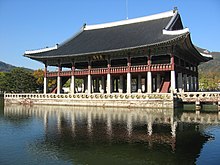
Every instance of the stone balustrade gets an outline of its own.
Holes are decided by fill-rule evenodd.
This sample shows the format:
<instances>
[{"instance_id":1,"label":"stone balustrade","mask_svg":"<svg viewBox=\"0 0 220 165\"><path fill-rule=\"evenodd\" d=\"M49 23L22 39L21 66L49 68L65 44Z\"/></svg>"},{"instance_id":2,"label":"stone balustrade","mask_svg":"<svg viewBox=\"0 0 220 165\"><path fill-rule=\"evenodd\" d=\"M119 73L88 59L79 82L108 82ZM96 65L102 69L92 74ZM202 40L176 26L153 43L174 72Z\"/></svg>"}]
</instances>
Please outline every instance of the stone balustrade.
<instances>
[{"instance_id":1,"label":"stone balustrade","mask_svg":"<svg viewBox=\"0 0 220 165\"><path fill-rule=\"evenodd\" d=\"M48 105L52 105L85 106L108 107L128 107L139 108L137 107L146 108L170 108L172 109L174 105L173 94L169 93L165 93L161 94L157 93L154 94L140 93L125 94L125 93L121 94L117 93L107 94L96 93L90 94L81 93L73 94L31 94L33 93L25 94L11 94L5 93L4 96L4 102L7 104L27 104Z\"/></svg>"},{"instance_id":2,"label":"stone balustrade","mask_svg":"<svg viewBox=\"0 0 220 165\"><path fill-rule=\"evenodd\" d=\"M20 99L18 98L25 99L83 99L102 100L142 100L157 99L172 100L173 98L173 94L169 93L150 93L152 94L146 93L140 93L124 94L126 93L121 94L117 93L107 94L96 93L90 94L81 93L75 94L36 94L32 93L20 94L11 94L7 93L3 95L5 99Z\"/></svg>"},{"instance_id":3,"label":"stone balustrade","mask_svg":"<svg viewBox=\"0 0 220 165\"><path fill-rule=\"evenodd\" d=\"M204 102L220 102L220 92L182 92L184 93L179 93L178 92L177 97L180 99L184 102L197 102L195 101Z\"/></svg>"}]
</instances>

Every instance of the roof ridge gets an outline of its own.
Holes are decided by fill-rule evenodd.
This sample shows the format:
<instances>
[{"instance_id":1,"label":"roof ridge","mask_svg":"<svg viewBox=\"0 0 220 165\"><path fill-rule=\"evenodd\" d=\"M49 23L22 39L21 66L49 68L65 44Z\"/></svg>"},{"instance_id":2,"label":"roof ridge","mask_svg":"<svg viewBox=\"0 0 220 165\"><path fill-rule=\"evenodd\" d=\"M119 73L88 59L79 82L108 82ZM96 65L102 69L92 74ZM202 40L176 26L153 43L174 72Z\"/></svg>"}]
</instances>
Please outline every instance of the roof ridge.
<instances>
[{"instance_id":1,"label":"roof ridge","mask_svg":"<svg viewBox=\"0 0 220 165\"><path fill-rule=\"evenodd\" d=\"M105 28L118 26L122 25L126 25L129 24L142 22L154 20L170 17L175 15L177 11L178 10L171 10L169 11L160 13L146 16L142 17L135 18L131 19L124 20L113 22L99 24L91 25L86 25L84 28L84 30L92 30Z\"/></svg>"},{"instance_id":2,"label":"roof ridge","mask_svg":"<svg viewBox=\"0 0 220 165\"><path fill-rule=\"evenodd\" d=\"M58 44L54 45L56 46L43 48L32 50L26 50L24 54L26 55L31 54L33 54L45 52L53 50L58 49Z\"/></svg>"}]
</instances>

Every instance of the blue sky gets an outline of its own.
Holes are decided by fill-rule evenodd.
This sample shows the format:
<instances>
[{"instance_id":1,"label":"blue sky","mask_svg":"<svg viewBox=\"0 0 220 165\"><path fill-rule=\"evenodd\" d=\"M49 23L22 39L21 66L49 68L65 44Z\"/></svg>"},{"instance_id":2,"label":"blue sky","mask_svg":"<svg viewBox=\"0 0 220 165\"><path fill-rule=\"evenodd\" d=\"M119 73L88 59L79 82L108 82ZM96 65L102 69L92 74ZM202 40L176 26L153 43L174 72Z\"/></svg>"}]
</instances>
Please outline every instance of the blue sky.
<instances>
[{"instance_id":1,"label":"blue sky","mask_svg":"<svg viewBox=\"0 0 220 165\"><path fill-rule=\"evenodd\" d=\"M34 69L43 68L43 64L24 57L23 56L25 50L29 50L43 48L47 46L53 46L57 43L61 43L63 42L75 34L82 26L85 23L89 25L94 24L116 21L126 19L126 0L46 0L0 0L0 61L2 61L13 65L26 67ZM127 0L128 4L128 18L134 18L171 10L176 6L181 15L184 26L190 29L192 40L194 44L212 51L220 51L220 0Z\"/></svg>"}]
</instances>

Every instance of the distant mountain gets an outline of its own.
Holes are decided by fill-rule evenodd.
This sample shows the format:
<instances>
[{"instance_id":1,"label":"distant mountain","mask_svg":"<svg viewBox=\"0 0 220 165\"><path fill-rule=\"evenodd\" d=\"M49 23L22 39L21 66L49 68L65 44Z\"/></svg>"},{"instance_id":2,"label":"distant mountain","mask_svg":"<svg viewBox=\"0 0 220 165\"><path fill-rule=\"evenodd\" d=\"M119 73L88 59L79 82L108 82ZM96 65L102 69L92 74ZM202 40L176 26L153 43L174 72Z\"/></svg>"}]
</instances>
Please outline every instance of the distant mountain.
<instances>
[{"instance_id":1,"label":"distant mountain","mask_svg":"<svg viewBox=\"0 0 220 165\"><path fill-rule=\"evenodd\" d=\"M18 67L11 65L4 62L0 61L0 72L9 72L13 69ZM29 71L33 71L31 69L25 68L23 68Z\"/></svg>"},{"instance_id":2,"label":"distant mountain","mask_svg":"<svg viewBox=\"0 0 220 165\"><path fill-rule=\"evenodd\" d=\"M1 61L0 62L0 72L10 72L12 69L17 68L15 66L5 63Z\"/></svg>"},{"instance_id":3,"label":"distant mountain","mask_svg":"<svg viewBox=\"0 0 220 165\"><path fill-rule=\"evenodd\" d=\"M199 49L204 51L201 53L208 54L212 55L213 58L214 59L207 62L203 63L199 65L199 72L205 73L212 72L219 73L220 75L220 52L210 52L204 49Z\"/></svg>"}]
</instances>

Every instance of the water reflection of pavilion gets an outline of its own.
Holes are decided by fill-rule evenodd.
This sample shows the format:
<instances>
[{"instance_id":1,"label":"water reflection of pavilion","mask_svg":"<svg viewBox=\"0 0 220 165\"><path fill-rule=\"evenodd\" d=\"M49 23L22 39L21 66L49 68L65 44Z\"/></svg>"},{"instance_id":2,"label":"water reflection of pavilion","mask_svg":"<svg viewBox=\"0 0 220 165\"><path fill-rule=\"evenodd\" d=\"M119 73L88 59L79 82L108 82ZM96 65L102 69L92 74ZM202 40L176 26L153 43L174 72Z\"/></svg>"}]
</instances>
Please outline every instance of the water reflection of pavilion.
<instances>
[{"instance_id":1,"label":"water reflection of pavilion","mask_svg":"<svg viewBox=\"0 0 220 165\"><path fill-rule=\"evenodd\" d=\"M150 109L136 109L112 108L88 107L77 107L55 106L32 106L27 108L26 106L9 105L5 107L4 114L5 116L12 115L25 115L38 117L44 119L44 125L46 128L49 122L47 118L56 118L56 123L58 130L62 128L62 121L68 121L71 125L73 131L75 130L75 126L77 122L84 121L87 125L88 132L92 132L94 128L93 125L97 120L103 120L106 124L107 132L112 132L112 127L115 122L126 123L127 133L129 136L132 135L133 127L138 124L147 125L146 132L149 136L153 135L153 124L159 124L170 125L170 130L171 136L175 137L175 131L177 123L174 119L174 113L172 109L167 110L163 109L154 109L153 111Z\"/></svg>"},{"instance_id":2,"label":"water reflection of pavilion","mask_svg":"<svg viewBox=\"0 0 220 165\"><path fill-rule=\"evenodd\" d=\"M66 154L70 157L75 156L73 159L85 163L83 151L79 151L79 144L89 145L94 147L103 154L102 149L107 144L113 145L114 147L103 155L106 156L111 155L113 151L122 154L119 152L125 145L121 146L121 144L128 143L133 145L136 144L141 144L145 151L147 146L154 156L145 158L143 159L158 160L158 151L152 151L152 148L158 147L158 144L164 146L163 150L170 158L175 165L179 161L174 157L176 156L188 155L193 163L198 156L204 143L208 140L208 137L201 133L204 127L198 127L199 123L203 124L202 121L209 121L208 118L211 117L211 121L220 122L219 118L212 120L218 116L217 114L189 114L191 120L194 115L200 116L204 120L198 120L188 125L185 124L191 121L186 119L187 113L182 113L179 117L175 116L173 110L156 109L152 110L148 109L126 109L106 108L84 107L51 106L27 106L9 105L4 107L4 117L10 117L14 115L19 116L27 116L30 118L36 118L41 120L44 125L45 137L38 142L35 147L39 150L47 148L52 151L54 146L60 148L60 154ZM134 155L135 160L140 158L136 155ZM91 153L90 154L91 158L96 156Z\"/></svg>"}]
</instances>

